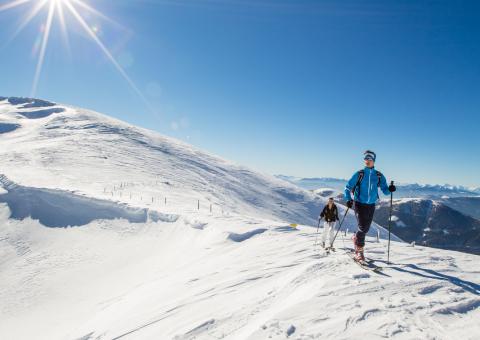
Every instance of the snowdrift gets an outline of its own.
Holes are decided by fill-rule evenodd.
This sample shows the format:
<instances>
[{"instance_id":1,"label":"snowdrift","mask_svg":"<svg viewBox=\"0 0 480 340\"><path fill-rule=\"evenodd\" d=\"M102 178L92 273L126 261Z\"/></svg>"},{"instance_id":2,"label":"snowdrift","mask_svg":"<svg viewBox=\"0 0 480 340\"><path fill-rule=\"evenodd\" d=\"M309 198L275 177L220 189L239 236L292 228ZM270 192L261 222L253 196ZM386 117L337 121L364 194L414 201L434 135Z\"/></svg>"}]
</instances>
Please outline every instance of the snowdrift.
<instances>
[{"instance_id":1,"label":"snowdrift","mask_svg":"<svg viewBox=\"0 0 480 340\"><path fill-rule=\"evenodd\" d=\"M132 208L125 205L106 200L101 200L77 195L73 193L60 190L44 189L19 186L10 181L4 176L0 174L0 186L7 190L4 194L0 193L0 203L6 203L10 210L10 218L22 220L28 217L37 220L43 225L49 227L58 227L81 226L85 225L95 220L99 220L124 219L131 223L146 223L149 219L156 222L160 221L173 222L179 217L176 215L159 213L148 209Z\"/></svg>"}]
</instances>

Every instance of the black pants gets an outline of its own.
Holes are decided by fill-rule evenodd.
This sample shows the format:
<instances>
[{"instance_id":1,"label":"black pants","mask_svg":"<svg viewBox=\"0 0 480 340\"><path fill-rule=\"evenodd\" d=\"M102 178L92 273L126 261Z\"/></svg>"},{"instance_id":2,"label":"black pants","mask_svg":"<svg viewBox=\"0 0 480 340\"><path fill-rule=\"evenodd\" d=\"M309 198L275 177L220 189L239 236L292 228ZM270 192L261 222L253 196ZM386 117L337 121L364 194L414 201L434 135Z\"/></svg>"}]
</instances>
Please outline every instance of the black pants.
<instances>
[{"instance_id":1,"label":"black pants","mask_svg":"<svg viewBox=\"0 0 480 340\"><path fill-rule=\"evenodd\" d=\"M372 222L375 210L375 204L364 204L359 202L355 202L355 213L357 217L358 225L358 230L356 233L356 245L362 248L365 244L365 237L369 230Z\"/></svg>"}]
</instances>

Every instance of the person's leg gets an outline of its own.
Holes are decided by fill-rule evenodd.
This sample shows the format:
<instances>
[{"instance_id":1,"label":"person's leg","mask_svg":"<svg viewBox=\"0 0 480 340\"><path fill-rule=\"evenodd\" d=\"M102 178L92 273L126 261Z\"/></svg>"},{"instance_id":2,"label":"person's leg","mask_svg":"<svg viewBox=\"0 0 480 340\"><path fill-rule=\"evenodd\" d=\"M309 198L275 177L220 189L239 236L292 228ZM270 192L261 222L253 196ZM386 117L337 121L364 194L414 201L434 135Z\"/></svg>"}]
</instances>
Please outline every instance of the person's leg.
<instances>
[{"instance_id":1,"label":"person's leg","mask_svg":"<svg viewBox=\"0 0 480 340\"><path fill-rule=\"evenodd\" d=\"M336 222L330 222L329 225L329 244L331 248L333 246L332 242L333 242L335 232L335 228Z\"/></svg>"},{"instance_id":2,"label":"person's leg","mask_svg":"<svg viewBox=\"0 0 480 340\"><path fill-rule=\"evenodd\" d=\"M325 246L325 244L327 236L329 224L327 221L324 221L324 226L322 236L322 246Z\"/></svg>"},{"instance_id":3,"label":"person's leg","mask_svg":"<svg viewBox=\"0 0 480 340\"><path fill-rule=\"evenodd\" d=\"M369 230L373 219L373 215L375 211L375 204L364 204L355 202L355 212L357 217L358 223L358 230L356 234L356 245L363 248L365 244L365 237Z\"/></svg>"}]
</instances>

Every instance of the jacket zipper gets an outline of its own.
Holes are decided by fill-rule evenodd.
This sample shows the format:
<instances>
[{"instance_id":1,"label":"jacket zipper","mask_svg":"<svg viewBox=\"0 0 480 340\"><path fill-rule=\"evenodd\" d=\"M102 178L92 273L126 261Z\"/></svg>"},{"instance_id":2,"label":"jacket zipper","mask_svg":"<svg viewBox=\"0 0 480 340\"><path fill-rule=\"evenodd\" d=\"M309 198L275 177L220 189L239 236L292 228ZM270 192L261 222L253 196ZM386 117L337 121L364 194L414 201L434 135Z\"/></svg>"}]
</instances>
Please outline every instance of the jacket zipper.
<instances>
[{"instance_id":1,"label":"jacket zipper","mask_svg":"<svg viewBox=\"0 0 480 340\"><path fill-rule=\"evenodd\" d=\"M369 176L369 182L368 197L368 203L370 203L370 199L371 183L371 171L370 169Z\"/></svg>"}]
</instances>

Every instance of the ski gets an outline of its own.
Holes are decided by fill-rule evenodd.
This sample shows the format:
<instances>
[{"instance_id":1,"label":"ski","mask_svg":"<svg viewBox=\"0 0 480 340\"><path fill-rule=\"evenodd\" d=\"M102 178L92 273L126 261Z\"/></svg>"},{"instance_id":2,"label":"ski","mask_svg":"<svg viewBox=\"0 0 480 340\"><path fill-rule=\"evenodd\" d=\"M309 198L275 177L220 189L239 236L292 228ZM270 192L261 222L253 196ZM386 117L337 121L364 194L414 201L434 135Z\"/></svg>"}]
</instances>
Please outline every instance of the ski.
<instances>
[{"instance_id":1,"label":"ski","mask_svg":"<svg viewBox=\"0 0 480 340\"><path fill-rule=\"evenodd\" d=\"M376 265L373 260L358 261L355 257L354 252L352 249L348 249L347 251L347 255L357 264L362 268L366 270L369 270L375 272L381 272L383 269L384 268Z\"/></svg>"},{"instance_id":2,"label":"ski","mask_svg":"<svg viewBox=\"0 0 480 340\"><path fill-rule=\"evenodd\" d=\"M326 246L328 247L323 247L324 250L327 255L331 253L331 252L335 252L336 250L335 248L331 246Z\"/></svg>"},{"instance_id":3,"label":"ski","mask_svg":"<svg viewBox=\"0 0 480 340\"><path fill-rule=\"evenodd\" d=\"M331 254L329 253L334 252L337 250L333 247L325 247L324 249L326 253L327 254Z\"/></svg>"}]
</instances>

